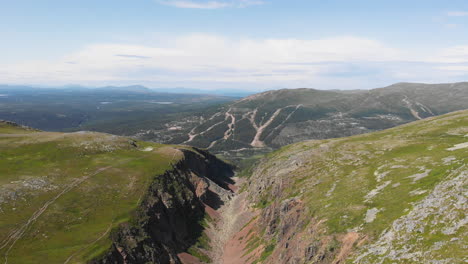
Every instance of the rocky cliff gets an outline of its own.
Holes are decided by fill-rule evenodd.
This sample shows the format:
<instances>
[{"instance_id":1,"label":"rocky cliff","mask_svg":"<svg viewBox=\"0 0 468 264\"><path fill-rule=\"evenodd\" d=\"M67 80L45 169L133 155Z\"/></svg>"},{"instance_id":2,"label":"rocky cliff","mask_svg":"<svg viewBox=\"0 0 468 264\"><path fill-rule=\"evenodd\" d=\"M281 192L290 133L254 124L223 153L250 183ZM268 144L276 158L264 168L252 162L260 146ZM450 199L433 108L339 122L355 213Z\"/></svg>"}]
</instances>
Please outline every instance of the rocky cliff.
<instances>
[{"instance_id":1,"label":"rocky cliff","mask_svg":"<svg viewBox=\"0 0 468 264\"><path fill-rule=\"evenodd\" d=\"M210 194L209 185L217 183L221 186L226 186L231 183L232 168L228 165L206 152L199 150L192 151L184 150L184 158L177 163L172 169L154 179L143 199L132 221L120 225L111 235L113 242L112 248L102 256L89 263L182 263L177 255L188 250L202 234L204 228L201 223L205 216L205 205L215 206L217 201L213 199L214 193Z\"/></svg>"}]
</instances>

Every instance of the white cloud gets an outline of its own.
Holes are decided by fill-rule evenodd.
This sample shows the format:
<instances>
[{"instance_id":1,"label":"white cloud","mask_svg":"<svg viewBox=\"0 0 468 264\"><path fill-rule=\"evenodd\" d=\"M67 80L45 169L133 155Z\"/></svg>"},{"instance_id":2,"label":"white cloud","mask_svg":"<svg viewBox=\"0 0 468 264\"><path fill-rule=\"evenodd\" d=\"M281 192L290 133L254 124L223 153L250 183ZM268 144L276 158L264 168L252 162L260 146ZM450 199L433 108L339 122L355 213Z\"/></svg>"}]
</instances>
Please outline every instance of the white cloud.
<instances>
[{"instance_id":1,"label":"white cloud","mask_svg":"<svg viewBox=\"0 0 468 264\"><path fill-rule=\"evenodd\" d=\"M448 71L452 71L456 72L460 74L463 74L468 75L468 65L450 65L448 66L442 66L438 67L438 69Z\"/></svg>"},{"instance_id":2,"label":"white cloud","mask_svg":"<svg viewBox=\"0 0 468 264\"><path fill-rule=\"evenodd\" d=\"M455 46L443 49L435 54L435 56L431 57L430 62L449 63L468 63L468 46L465 46L461 45L459 46Z\"/></svg>"},{"instance_id":3,"label":"white cloud","mask_svg":"<svg viewBox=\"0 0 468 264\"><path fill-rule=\"evenodd\" d=\"M208 89L238 87L236 88L254 87L260 89L267 89L285 87L351 88L362 88L359 84L373 87L399 81L447 81L445 72L453 72L453 68L442 68L444 63L461 63L468 62L468 46L453 47L441 51L430 57L423 54L416 55L412 52L396 49L376 40L352 36L345 36L321 39L232 39L215 35L193 34L178 37L166 38L164 44L144 45L112 44L106 43L89 45L56 61L32 61L16 64L0 65L0 83L58 84L79 83L87 85L128 84L142 84L152 86L183 86ZM457 76L461 76L463 68L457 68Z\"/></svg>"},{"instance_id":4,"label":"white cloud","mask_svg":"<svg viewBox=\"0 0 468 264\"><path fill-rule=\"evenodd\" d=\"M456 24L450 23L449 24L445 24L445 27L449 29L454 29L460 26L458 25L460 24Z\"/></svg>"},{"instance_id":5,"label":"white cloud","mask_svg":"<svg viewBox=\"0 0 468 264\"><path fill-rule=\"evenodd\" d=\"M449 16L457 17L468 16L468 12L466 11L451 11L446 14Z\"/></svg>"},{"instance_id":6,"label":"white cloud","mask_svg":"<svg viewBox=\"0 0 468 264\"><path fill-rule=\"evenodd\" d=\"M179 8L203 9L217 9L230 7L241 8L254 5L259 5L265 3L260 0L229 0L207 1L185 0L160 0L159 3L172 6Z\"/></svg>"},{"instance_id":7,"label":"white cloud","mask_svg":"<svg viewBox=\"0 0 468 264\"><path fill-rule=\"evenodd\" d=\"M182 1L160 1L160 3L167 5L173 6L179 8L183 8L204 9L215 9L224 8L229 6L228 3L215 1L205 2Z\"/></svg>"}]
</instances>

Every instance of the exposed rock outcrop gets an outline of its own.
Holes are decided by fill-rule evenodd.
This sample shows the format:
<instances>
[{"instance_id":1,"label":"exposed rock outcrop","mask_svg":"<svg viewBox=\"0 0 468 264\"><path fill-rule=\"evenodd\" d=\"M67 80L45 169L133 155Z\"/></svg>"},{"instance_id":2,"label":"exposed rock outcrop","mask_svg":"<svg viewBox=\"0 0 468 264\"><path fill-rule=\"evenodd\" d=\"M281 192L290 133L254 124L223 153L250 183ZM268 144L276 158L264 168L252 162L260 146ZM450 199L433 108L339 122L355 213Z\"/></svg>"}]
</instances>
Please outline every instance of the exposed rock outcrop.
<instances>
[{"instance_id":1,"label":"exposed rock outcrop","mask_svg":"<svg viewBox=\"0 0 468 264\"><path fill-rule=\"evenodd\" d=\"M147 192L133 218L128 222L119 226L111 235L113 242L112 248L102 256L92 261L93 264L102 263L182 263L177 255L191 247L203 231L200 221L205 217L204 203L210 204L213 208L221 199L216 200L216 195L209 191L210 184L216 183L218 188L226 188L231 182L230 178L233 172L232 167L216 158L208 153L201 150L194 151L184 151L185 158L175 165L172 170L156 177Z\"/></svg>"}]
</instances>

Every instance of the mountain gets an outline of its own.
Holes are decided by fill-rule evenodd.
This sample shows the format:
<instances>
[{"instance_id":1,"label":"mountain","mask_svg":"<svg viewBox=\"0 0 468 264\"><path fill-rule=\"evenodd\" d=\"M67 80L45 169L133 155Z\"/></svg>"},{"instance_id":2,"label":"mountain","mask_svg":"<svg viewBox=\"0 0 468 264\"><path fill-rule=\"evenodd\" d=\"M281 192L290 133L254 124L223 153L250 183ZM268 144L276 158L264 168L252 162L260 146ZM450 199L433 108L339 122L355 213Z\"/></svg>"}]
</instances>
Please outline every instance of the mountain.
<instances>
[{"instance_id":1,"label":"mountain","mask_svg":"<svg viewBox=\"0 0 468 264\"><path fill-rule=\"evenodd\" d=\"M234 263L462 263L466 260L468 183L468 109L422 120L381 131L343 138L307 141L289 145L267 155L249 169L234 175L233 167L203 150L186 146L163 145L107 134L92 132L44 132L5 121L0 121L0 254L6 263L126 263L130 264L145 263Z\"/></svg>"},{"instance_id":2,"label":"mountain","mask_svg":"<svg viewBox=\"0 0 468 264\"><path fill-rule=\"evenodd\" d=\"M181 94L157 92L140 85L121 87L84 88L74 87L50 89L44 88L38 89L20 86L0 86L0 118L48 131L76 131L85 130L109 133L166 144L183 144L207 149L211 152L239 164L245 161L245 157L254 157L258 154L264 154L285 145L311 139L324 139L348 136L381 130L428 117L468 108L468 83L439 84L398 83L384 88L369 90L342 90L286 89L263 92L240 99L226 96L199 94Z\"/></svg>"},{"instance_id":3,"label":"mountain","mask_svg":"<svg viewBox=\"0 0 468 264\"><path fill-rule=\"evenodd\" d=\"M266 156L253 167L250 176L243 187L245 201L236 203L245 205L235 211L240 215L251 211L250 219L244 219L244 225L234 233L225 250L230 254L230 263L436 263L465 263L467 258L468 228L467 220L468 200L468 109L419 121L378 132L337 139L307 141L286 146Z\"/></svg>"},{"instance_id":4,"label":"mountain","mask_svg":"<svg viewBox=\"0 0 468 264\"><path fill-rule=\"evenodd\" d=\"M228 193L228 187L231 183L232 167L204 151L186 147L170 146L138 141L123 137L92 132L61 133L40 131L1 120L0 125L0 254L5 263L180 263L179 255L187 251L202 258L208 258L200 251L203 227L206 220L205 208L217 207L220 203L218 193Z\"/></svg>"},{"instance_id":5,"label":"mountain","mask_svg":"<svg viewBox=\"0 0 468 264\"><path fill-rule=\"evenodd\" d=\"M239 159L257 152L267 152L285 145L309 139L324 139L355 135L385 129L413 121L454 111L468 108L468 83L435 84L399 83L383 88L370 90L342 91L330 91L310 89L284 89L255 94L226 105L214 111L205 112L202 116L187 116L182 120L171 120L164 127L177 127L177 130L163 129L164 130L151 129L136 135L147 140L170 143L187 144L204 148L232 159Z\"/></svg>"},{"instance_id":6,"label":"mountain","mask_svg":"<svg viewBox=\"0 0 468 264\"><path fill-rule=\"evenodd\" d=\"M145 86L139 85L134 85L132 86L110 86L95 88L91 90L97 91L96 90L100 91L104 91L104 92L108 91L119 92L125 92L144 93L150 93L155 92Z\"/></svg>"},{"instance_id":7,"label":"mountain","mask_svg":"<svg viewBox=\"0 0 468 264\"><path fill-rule=\"evenodd\" d=\"M207 94L223 96L236 97L241 98L239 97L244 97L256 93L251 91L246 90L226 89L205 90L205 89L184 88L180 87L172 87L170 88L155 88L152 90L159 92L175 93L190 94Z\"/></svg>"}]
</instances>

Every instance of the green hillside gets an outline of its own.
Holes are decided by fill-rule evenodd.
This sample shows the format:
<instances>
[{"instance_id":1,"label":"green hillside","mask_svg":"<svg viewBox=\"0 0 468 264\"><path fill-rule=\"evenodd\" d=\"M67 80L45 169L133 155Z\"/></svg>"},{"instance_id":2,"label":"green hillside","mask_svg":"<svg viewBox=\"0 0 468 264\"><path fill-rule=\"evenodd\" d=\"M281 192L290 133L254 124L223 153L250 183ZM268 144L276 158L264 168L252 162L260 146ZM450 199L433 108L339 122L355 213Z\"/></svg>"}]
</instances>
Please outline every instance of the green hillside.
<instances>
[{"instance_id":1,"label":"green hillside","mask_svg":"<svg viewBox=\"0 0 468 264\"><path fill-rule=\"evenodd\" d=\"M120 223L129 221L153 179L167 170L183 156L182 152L173 147L131 140L127 138L91 132L61 133L40 132L0 121L0 255L5 258L5 263L84 263L108 250L111 244L109 235Z\"/></svg>"},{"instance_id":2,"label":"green hillside","mask_svg":"<svg viewBox=\"0 0 468 264\"><path fill-rule=\"evenodd\" d=\"M466 221L468 187L468 110L422 120L379 132L337 139L304 142L290 145L268 155L255 168L246 188L251 200L261 211L258 220L257 241L262 241L268 250L263 256L266 263L344 263L402 263L463 263L467 258L468 231ZM276 241L270 248L268 241ZM254 247L262 243L253 243Z\"/></svg>"}]
</instances>

